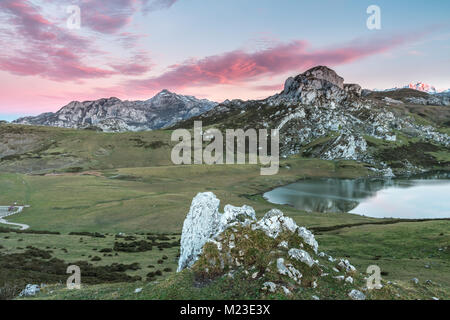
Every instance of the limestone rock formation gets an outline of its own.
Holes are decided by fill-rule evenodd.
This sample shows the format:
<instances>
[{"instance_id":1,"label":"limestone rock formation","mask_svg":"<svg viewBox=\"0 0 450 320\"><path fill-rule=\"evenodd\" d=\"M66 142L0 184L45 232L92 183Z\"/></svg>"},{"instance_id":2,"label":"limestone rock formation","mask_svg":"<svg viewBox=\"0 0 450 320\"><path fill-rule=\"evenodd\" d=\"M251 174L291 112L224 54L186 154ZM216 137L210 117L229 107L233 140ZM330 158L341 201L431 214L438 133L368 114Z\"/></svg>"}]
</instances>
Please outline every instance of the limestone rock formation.
<instances>
[{"instance_id":1,"label":"limestone rock formation","mask_svg":"<svg viewBox=\"0 0 450 320\"><path fill-rule=\"evenodd\" d=\"M203 113L215 107L217 103L204 99L201 100L191 96L178 95L167 90L163 90L152 98L144 101L123 101L114 97L84 102L74 101L65 106L55 113L46 113L33 117L26 117L18 119L13 122L19 124L40 125L70 128L86 128L93 127L98 128L106 132L115 132L134 131L151 130L163 128L170 126L182 120L185 120Z\"/></svg>"},{"instance_id":2,"label":"limestone rock formation","mask_svg":"<svg viewBox=\"0 0 450 320\"><path fill-rule=\"evenodd\" d=\"M191 266L197 260L202 248L205 243L212 240L220 233L228 227L238 224L245 224L251 221L255 220L255 211L250 206L236 207L229 205L225 206L223 214L219 213L220 200L210 191L205 193L199 193L193 200L188 214L184 222L182 231L180 257L178 267L178 271Z\"/></svg>"},{"instance_id":3,"label":"limestone rock formation","mask_svg":"<svg viewBox=\"0 0 450 320\"><path fill-rule=\"evenodd\" d=\"M445 148L450 147L450 136L438 128L418 121L413 117L394 108L409 104L427 104L444 105L448 97L432 95L417 91L419 95L410 92L400 93L401 100L379 98L375 93L362 90L358 84L345 84L343 78L327 67L318 66L285 81L284 89L279 93L265 99L247 101L237 100L227 101L207 112L186 122L182 122L179 127L189 128L194 120L200 120L207 124L216 126L222 130L230 128L261 129L278 129L280 133L280 156L285 157L298 154L307 157L329 160L356 160L370 165L381 175L388 170L394 168L396 174L419 172L430 168L424 168L420 160L415 161L413 155L408 159L390 164L385 161L379 151L380 146L395 148L399 145L391 142L413 138L428 144L435 144ZM437 157L434 164L439 165Z\"/></svg>"},{"instance_id":4,"label":"limestone rock formation","mask_svg":"<svg viewBox=\"0 0 450 320\"><path fill-rule=\"evenodd\" d=\"M220 202L212 192L198 193L194 198L184 224L181 240L181 252L179 262L178 273L189 267L196 275L197 279L214 279L218 277L224 277L234 279L237 274L247 277L247 281L259 281L262 294L270 294L278 292L289 296L294 295L300 287L317 288L324 281L345 287L351 293L346 298L359 299L364 295L357 288L362 288L363 278L357 272L356 268L346 259L336 259L323 252L318 253L318 244L313 234L307 228L298 226L293 219L287 217L279 210L273 209L266 213L261 220L256 220L254 209L248 206L237 207L226 205L223 214L219 212Z\"/></svg>"}]
</instances>

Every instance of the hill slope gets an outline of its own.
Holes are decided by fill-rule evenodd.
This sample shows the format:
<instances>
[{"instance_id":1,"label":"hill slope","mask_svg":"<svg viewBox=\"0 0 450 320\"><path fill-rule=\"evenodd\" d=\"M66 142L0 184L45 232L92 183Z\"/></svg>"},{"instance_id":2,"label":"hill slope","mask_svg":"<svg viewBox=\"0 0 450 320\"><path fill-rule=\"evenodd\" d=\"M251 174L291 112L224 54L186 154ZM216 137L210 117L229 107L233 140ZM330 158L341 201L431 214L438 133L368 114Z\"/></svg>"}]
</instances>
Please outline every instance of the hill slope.
<instances>
[{"instance_id":1,"label":"hill slope","mask_svg":"<svg viewBox=\"0 0 450 320\"><path fill-rule=\"evenodd\" d=\"M438 111L444 116L439 121L443 126L421 118L406 109L401 109L385 97L396 97L402 93L374 93L362 97L361 86L354 84L344 84L344 80L328 67L319 66L311 69L293 78L287 79L283 91L264 100L250 101L233 100L224 102L208 112L177 124L173 128L192 128L193 121L202 121L204 126L213 126L224 130L228 128L280 129L280 154L285 157L299 154L305 156L329 160L342 159L362 161L369 164L379 172L389 173L393 170L399 173L409 173L435 167L449 167L449 155L450 137L446 125L449 116L448 107L440 105ZM429 94L404 88L403 98L417 104L425 100L422 106L427 104ZM409 97L408 93L416 91L419 97ZM444 159L436 154L445 155Z\"/></svg>"}]
</instances>

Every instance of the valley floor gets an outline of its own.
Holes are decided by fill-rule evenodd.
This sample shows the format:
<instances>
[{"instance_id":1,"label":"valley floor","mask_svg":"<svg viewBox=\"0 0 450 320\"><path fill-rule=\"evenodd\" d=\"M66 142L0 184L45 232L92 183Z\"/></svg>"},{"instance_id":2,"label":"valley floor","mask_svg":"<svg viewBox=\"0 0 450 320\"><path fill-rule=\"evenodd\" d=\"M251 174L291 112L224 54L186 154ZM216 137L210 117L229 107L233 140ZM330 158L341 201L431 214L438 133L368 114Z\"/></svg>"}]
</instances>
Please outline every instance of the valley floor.
<instances>
[{"instance_id":1,"label":"valley floor","mask_svg":"<svg viewBox=\"0 0 450 320\"><path fill-rule=\"evenodd\" d=\"M259 176L259 167L247 165L185 166L169 166L126 168L43 175L34 175L7 173L0 174L0 203L7 205L14 202L31 204L30 208L10 218L11 222L29 224L32 230L20 231L0 228L0 285L16 295L28 283L45 283L49 285L36 298L51 299L116 299L259 298L237 287L226 293L219 283L197 289L189 273L175 274L181 228L192 199L198 192L211 191L222 201L221 208L228 203L238 206L246 204L255 208L258 218L272 208L278 208L296 221L298 225L310 228L315 234L321 250L338 257L348 257L362 274L373 263L381 267L383 280L396 282L399 287L392 292L401 292L400 298L448 299L450 292L450 221L399 222L387 219L376 219L350 214L306 213L287 206L270 204L260 195L269 189L305 178L318 176L355 178L373 174L362 164L351 161L323 161L294 157L281 162L280 174L273 176ZM90 274L100 276L100 283L88 276L81 290L70 291L56 284L67 280L64 265L82 263ZM299 294L296 298L310 298L311 294ZM417 277L420 282L416 286L410 281ZM143 288L142 293L134 293L135 288ZM20 261L21 265L14 265L14 261ZM383 296L377 298L399 298Z\"/></svg>"}]
</instances>

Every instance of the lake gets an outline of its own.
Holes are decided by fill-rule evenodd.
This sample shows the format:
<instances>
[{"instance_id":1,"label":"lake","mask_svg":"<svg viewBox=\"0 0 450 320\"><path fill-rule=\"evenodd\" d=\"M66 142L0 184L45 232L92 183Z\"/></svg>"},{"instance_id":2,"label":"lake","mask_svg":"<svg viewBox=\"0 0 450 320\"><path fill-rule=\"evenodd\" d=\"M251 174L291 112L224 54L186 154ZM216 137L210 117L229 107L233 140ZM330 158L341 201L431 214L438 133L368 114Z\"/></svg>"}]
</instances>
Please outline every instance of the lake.
<instances>
[{"instance_id":1,"label":"lake","mask_svg":"<svg viewBox=\"0 0 450 320\"><path fill-rule=\"evenodd\" d=\"M405 178L385 178L343 179L333 178L307 179L291 184L277 188L264 194L264 198L272 203L290 205L298 209L310 212L329 212L340 213L347 212L371 217L384 218L418 219L431 218L450 218L450 173L435 173Z\"/></svg>"}]
</instances>

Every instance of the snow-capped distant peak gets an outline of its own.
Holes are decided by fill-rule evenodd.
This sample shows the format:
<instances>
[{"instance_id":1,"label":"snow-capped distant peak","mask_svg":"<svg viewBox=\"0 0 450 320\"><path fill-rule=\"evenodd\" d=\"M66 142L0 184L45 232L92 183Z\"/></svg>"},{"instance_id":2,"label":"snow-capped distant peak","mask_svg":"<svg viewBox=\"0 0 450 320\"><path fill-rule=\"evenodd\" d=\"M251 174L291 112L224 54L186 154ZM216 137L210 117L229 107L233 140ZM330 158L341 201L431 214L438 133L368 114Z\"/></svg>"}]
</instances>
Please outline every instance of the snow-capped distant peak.
<instances>
[{"instance_id":1,"label":"snow-capped distant peak","mask_svg":"<svg viewBox=\"0 0 450 320\"><path fill-rule=\"evenodd\" d=\"M411 83L407 86L404 87L424 92L432 94L438 93L435 87L425 83L419 82L415 83Z\"/></svg>"},{"instance_id":2,"label":"snow-capped distant peak","mask_svg":"<svg viewBox=\"0 0 450 320\"><path fill-rule=\"evenodd\" d=\"M450 92L450 88L444 91L439 91L433 86L422 82L418 82L416 83L412 82L407 85L402 87L397 87L386 89L373 89L372 91L386 92L393 91L401 89L407 89L407 88L423 92L430 94L435 94L442 93L446 94Z\"/></svg>"}]
</instances>

